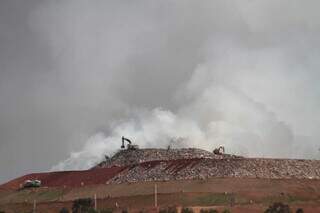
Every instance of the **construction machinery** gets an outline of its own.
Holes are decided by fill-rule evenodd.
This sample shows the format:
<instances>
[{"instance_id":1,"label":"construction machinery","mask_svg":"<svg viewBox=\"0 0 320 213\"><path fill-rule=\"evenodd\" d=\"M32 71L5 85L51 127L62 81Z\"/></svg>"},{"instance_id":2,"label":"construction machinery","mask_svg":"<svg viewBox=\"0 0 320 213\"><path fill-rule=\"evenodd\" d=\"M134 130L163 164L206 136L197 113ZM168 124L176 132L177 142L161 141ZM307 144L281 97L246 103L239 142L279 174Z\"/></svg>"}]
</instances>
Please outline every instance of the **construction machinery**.
<instances>
[{"instance_id":1,"label":"construction machinery","mask_svg":"<svg viewBox=\"0 0 320 213\"><path fill-rule=\"evenodd\" d=\"M41 181L39 180L26 180L23 185L23 188L38 187L42 186L41 185Z\"/></svg>"},{"instance_id":2,"label":"construction machinery","mask_svg":"<svg viewBox=\"0 0 320 213\"><path fill-rule=\"evenodd\" d=\"M224 146L219 146L219 147L214 149L213 152L214 154L221 155L225 153L225 149Z\"/></svg>"},{"instance_id":3,"label":"construction machinery","mask_svg":"<svg viewBox=\"0 0 320 213\"><path fill-rule=\"evenodd\" d=\"M139 146L134 144L132 144L131 140L128 140L130 139L124 137L123 135L122 138L122 142L121 149L125 149L125 142L129 143L127 145L127 149L130 150L135 150L139 149Z\"/></svg>"}]
</instances>

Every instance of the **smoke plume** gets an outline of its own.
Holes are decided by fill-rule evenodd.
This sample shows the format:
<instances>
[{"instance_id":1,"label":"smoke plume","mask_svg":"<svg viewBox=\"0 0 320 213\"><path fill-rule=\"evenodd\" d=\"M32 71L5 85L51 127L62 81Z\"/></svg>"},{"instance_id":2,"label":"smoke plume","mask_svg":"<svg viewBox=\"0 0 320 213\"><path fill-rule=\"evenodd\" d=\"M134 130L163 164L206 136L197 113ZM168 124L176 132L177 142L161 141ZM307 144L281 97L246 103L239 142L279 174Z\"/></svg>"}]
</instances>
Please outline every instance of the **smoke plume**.
<instances>
[{"instance_id":1,"label":"smoke plume","mask_svg":"<svg viewBox=\"0 0 320 213\"><path fill-rule=\"evenodd\" d=\"M252 157L319 158L320 94L319 80L320 34L319 0L304 2L296 0L272 1L239 1L235 0L201 1L155 1L151 0L133 1L98 1L94 0L40 1L3 0L0 5L0 182L27 173L47 170L74 169L86 169L103 159L105 154L110 155L120 148L122 134L141 147L165 147L169 144L179 147L196 147L210 150L219 145L224 145L227 152Z\"/></svg>"},{"instance_id":2,"label":"smoke plume","mask_svg":"<svg viewBox=\"0 0 320 213\"><path fill-rule=\"evenodd\" d=\"M120 148L120 140L122 135L128 136L136 143L145 148L155 147L164 148L170 145L176 147L196 147L211 151L219 145L224 145L229 153L253 157L299 158L308 157L316 157L317 152L311 148L307 149L302 145L306 140L302 141L294 132L290 125L278 118L276 113L270 109L262 102L255 98L255 92L250 92L253 88L248 89L248 85L259 83L261 73L256 74L253 72L272 66L272 70L268 71L268 76L262 79L267 82L256 86L263 91L261 95L270 93L270 82L276 89L278 79L281 74L283 64L275 62L280 58L277 50L266 52L255 51L251 52L244 48L237 47L237 44L221 43L214 48L214 53L209 52L206 61L198 65L192 73L190 79L177 90L175 94L179 107L174 111L158 108L150 110L134 110L129 120L110 127L112 131L107 135L99 133L88 140L81 152L72 153L67 160L61 162L52 168L53 170L76 169L86 169L100 162L106 154L111 155ZM255 58L259 58L262 53L265 60L261 62L255 62L255 67L251 68ZM308 150L309 156L304 155Z\"/></svg>"}]
</instances>

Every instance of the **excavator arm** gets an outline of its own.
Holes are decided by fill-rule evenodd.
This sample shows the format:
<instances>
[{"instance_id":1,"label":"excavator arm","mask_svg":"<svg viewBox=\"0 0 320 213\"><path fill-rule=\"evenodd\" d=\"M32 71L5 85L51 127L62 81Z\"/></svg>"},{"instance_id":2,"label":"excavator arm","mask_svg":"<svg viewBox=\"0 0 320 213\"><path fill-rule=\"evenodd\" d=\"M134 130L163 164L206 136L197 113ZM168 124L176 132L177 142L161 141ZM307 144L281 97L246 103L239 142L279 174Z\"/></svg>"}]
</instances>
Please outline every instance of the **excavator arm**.
<instances>
[{"instance_id":1,"label":"excavator arm","mask_svg":"<svg viewBox=\"0 0 320 213\"><path fill-rule=\"evenodd\" d=\"M133 144L132 143L130 139L129 141L129 139L124 137L123 135L122 137L122 143L121 148L124 149L125 147L124 143L127 142L128 142L129 145Z\"/></svg>"},{"instance_id":2,"label":"excavator arm","mask_svg":"<svg viewBox=\"0 0 320 213\"><path fill-rule=\"evenodd\" d=\"M123 135L122 138L122 143L121 148L124 149L125 149L125 142L129 143L127 145L127 149L130 150L135 150L139 149L139 146L135 144L132 144L131 140L128 140L130 139L124 137Z\"/></svg>"}]
</instances>

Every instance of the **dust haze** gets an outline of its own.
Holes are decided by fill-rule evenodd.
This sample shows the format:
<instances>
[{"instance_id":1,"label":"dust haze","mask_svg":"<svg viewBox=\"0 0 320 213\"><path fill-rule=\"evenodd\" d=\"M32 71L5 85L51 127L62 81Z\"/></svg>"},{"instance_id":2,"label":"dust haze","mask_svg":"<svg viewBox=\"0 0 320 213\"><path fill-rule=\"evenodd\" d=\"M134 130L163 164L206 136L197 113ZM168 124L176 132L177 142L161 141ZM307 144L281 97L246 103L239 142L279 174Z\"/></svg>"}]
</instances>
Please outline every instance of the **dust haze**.
<instances>
[{"instance_id":1,"label":"dust haze","mask_svg":"<svg viewBox=\"0 0 320 213\"><path fill-rule=\"evenodd\" d=\"M120 148L120 137L124 134L142 147L164 147L175 141L183 141L174 145L204 148L211 151L216 146L223 144L227 152L252 157L302 158L319 159L320 93L320 32L319 1L313 1L182 1L88 1L78 0L58 1L40 1L4 0L0 4L0 182L23 174L40 171L67 169L86 169L103 158L105 154L111 154Z\"/></svg>"}]
</instances>

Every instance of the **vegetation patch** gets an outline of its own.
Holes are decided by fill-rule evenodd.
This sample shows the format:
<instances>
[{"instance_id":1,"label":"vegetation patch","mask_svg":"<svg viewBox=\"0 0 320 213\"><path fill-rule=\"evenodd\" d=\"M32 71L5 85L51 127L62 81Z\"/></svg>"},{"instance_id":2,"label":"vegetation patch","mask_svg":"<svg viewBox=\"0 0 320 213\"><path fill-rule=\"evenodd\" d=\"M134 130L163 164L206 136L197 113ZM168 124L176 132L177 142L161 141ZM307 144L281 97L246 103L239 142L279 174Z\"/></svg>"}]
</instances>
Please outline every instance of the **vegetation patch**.
<instances>
[{"instance_id":1,"label":"vegetation patch","mask_svg":"<svg viewBox=\"0 0 320 213\"><path fill-rule=\"evenodd\" d=\"M247 199L243 198L237 197L233 194L217 193L212 193L204 195L203 195L196 198L197 204L200 205L206 206L215 205L234 205L235 203L239 204L240 203L246 203L248 202Z\"/></svg>"},{"instance_id":2,"label":"vegetation patch","mask_svg":"<svg viewBox=\"0 0 320 213\"><path fill-rule=\"evenodd\" d=\"M47 201L52 201L57 200L63 195L63 191L61 190L47 190L45 191L44 191L37 193L35 198L38 200Z\"/></svg>"},{"instance_id":3,"label":"vegetation patch","mask_svg":"<svg viewBox=\"0 0 320 213\"><path fill-rule=\"evenodd\" d=\"M303 202L308 200L312 200L310 199L308 199L301 197L293 195L288 195L286 196L271 196L265 197L262 201L263 203L272 204L278 202L290 203Z\"/></svg>"}]
</instances>

